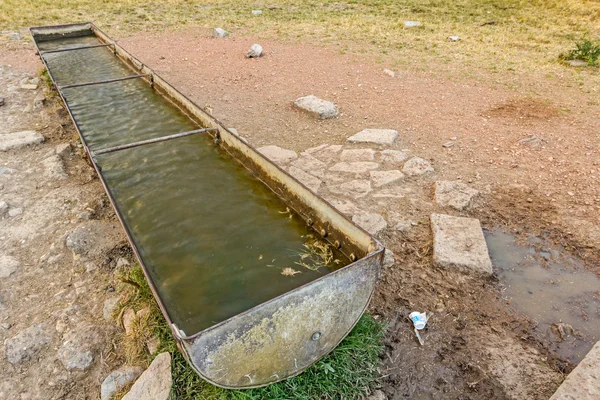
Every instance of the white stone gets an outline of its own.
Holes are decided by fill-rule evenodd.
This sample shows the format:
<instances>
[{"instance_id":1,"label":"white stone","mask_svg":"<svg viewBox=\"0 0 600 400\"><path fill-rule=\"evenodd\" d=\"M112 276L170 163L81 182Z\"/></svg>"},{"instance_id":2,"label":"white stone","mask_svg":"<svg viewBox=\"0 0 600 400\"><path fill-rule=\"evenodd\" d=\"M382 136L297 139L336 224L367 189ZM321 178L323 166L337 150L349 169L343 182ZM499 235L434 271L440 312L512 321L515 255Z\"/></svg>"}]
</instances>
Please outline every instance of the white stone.
<instances>
[{"instance_id":1,"label":"white stone","mask_svg":"<svg viewBox=\"0 0 600 400\"><path fill-rule=\"evenodd\" d=\"M275 163L281 164L285 164L297 158L298 156L296 152L291 150L281 148L273 145L261 147L256 150Z\"/></svg>"},{"instance_id":2,"label":"white stone","mask_svg":"<svg viewBox=\"0 0 600 400\"><path fill-rule=\"evenodd\" d=\"M16 272L20 265L19 261L15 258L11 256L5 255L0 255L0 278L4 278L8 277L15 272Z\"/></svg>"},{"instance_id":3,"label":"white stone","mask_svg":"<svg viewBox=\"0 0 600 400\"><path fill-rule=\"evenodd\" d=\"M258 44L253 44L249 50L248 49L247 56L249 58L256 58L261 57L263 50L262 46Z\"/></svg>"},{"instance_id":4,"label":"white stone","mask_svg":"<svg viewBox=\"0 0 600 400\"><path fill-rule=\"evenodd\" d=\"M374 198L382 198L401 199L405 198L412 191L411 189L396 185L391 185L393 186L384 187L376 193L371 196Z\"/></svg>"},{"instance_id":5,"label":"white stone","mask_svg":"<svg viewBox=\"0 0 600 400\"><path fill-rule=\"evenodd\" d=\"M315 171L322 170L328 165L309 154L306 154L295 160L291 164L291 166L295 167L307 172L311 172L311 173Z\"/></svg>"},{"instance_id":6,"label":"white stone","mask_svg":"<svg viewBox=\"0 0 600 400\"><path fill-rule=\"evenodd\" d=\"M9 208L8 204L4 201L0 201L0 218L4 216L8 212Z\"/></svg>"},{"instance_id":7,"label":"white stone","mask_svg":"<svg viewBox=\"0 0 600 400\"><path fill-rule=\"evenodd\" d=\"M341 145L330 145L326 147L315 151L311 154L320 160L325 162L329 162L337 158L339 152L342 150L343 146Z\"/></svg>"},{"instance_id":8,"label":"white stone","mask_svg":"<svg viewBox=\"0 0 600 400\"><path fill-rule=\"evenodd\" d=\"M460 37L459 36L451 35L452 36L448 36L448 40L454 42L456 42L460 40Z\"/></svg>"},{"instance_id":9,"label":"white stone","mask_svg":"<svg viewBox=\"0 0 600 400\"><path fill-rule=\"evenodd\" d=\"M37 132L33 131L23 131L7 134L0 134L0 151L8 151L6 150L21 148L29 145L38 144L44 141L44 137Z\"/></svg>"},{"instance_id":10,"label":"white stone","mask_svg":"<svg viewBox=\"0 0 600 400\"><path fill-rule=\"evenodd\" d=\"M8 211L9 218L10 217L14 217L19 215L23 213L23 212L22 208L13 208Z\"/></svg>"},{"instance_id":11,"label":"white stone","mask_svg":"<svg viewBox=\"0 0 600 400\"><path fill-rule=\"evenodd\" d=\"M443 207L451 207L458 210L462 210L469 206L473 198L479 194L478 190L474 189L459 181L439 181L435 183L435 200L438 206Z\"/></svg>"},{"instance_id":12,"label":"white stone","mask_svg":"<svg viewBox=\"0 0 600 400\"><path fill-rule=\"evenodd\" d=\"M549 400L596 400L600 399L600 342L597 342L594 347L590 350L586 356L567 377Z\"/></svg>"},{"instance_id":13,"label":"white stone","mask_svg":"<svg viewBox=\"0 0 600 400\"><path fill-rule=\"evenodd\" d=\"M52 340L51 330L47 326L40 324L34 325L22 331L18 334L5 342L5 352L7 360L12 364L18 364L27 361L33 360L43 348L47 346Z\"/></svg>"},{"instance_id":14,"label":"white stone","mask_svg":"<svg viewBox=\"0 0 600 400\"><path fill-rule=\"evenodd\" d=\"M117 308L118 305L121 298L120 296L115 296L109 298L105 300L103 307L103 316L106 321L109 322L113 320L113 313Z\"/></svg>"},{"instance_id":15,"label":"white stone","mask_svg":"<svg viewBox=\"0 0 600 400\"><path fill-rule=\"evenodd\" d=\"M262 13L262 10L252 10L252 14L255 15L262 15L263 11Z\"/></svg>"},{"instance_id":16,"label":"white stone","mask_svg":"<svg viewBox=\"0 0 600 400\"><path fill-rule=\"evenodd\" d=\"M297 168L298 167L291 166L288 171L291 175L311 190L315 193L317 193L322 183L323 182L314 176L309 174L301 169Z\"/></svg>"},{"instance_id":17,"label":"white stone","mask_svg":"<svg viewBox=\"0 0 600 400\"><path fill-rule=\"evenodd\" d=\"M101 400L111 400L115 394L116 394L129 384L140 376L143 371L143 368L134 366L125 366L113 372L106 377L101 386Z\"/></svg>"},{"instance_id":18,"label":"white stone","mask_svg":"<svg viewBox=\"0 0 600 400\"><path fill-rule=\"evenodd\" d=\"M465 218L439 214L432 214L430 218L434 238L433 249L433 256L434 264L443 268L456 268L486 274L492 274L492 264L489 256L486 242L481 227L479 220L470 218Z\"/></svg>"},{"instance_id":19,"label":"white stone","mask_svg":"<svg viewBox=\"0 0 600 400\"><path fill-rule=\"evenodd\" d=\"M58 145L57 145L55 149L55 153L60 157L63 158L68 157L71 153L71 147L70 143L62 143Z\"/></svg>"},{"instance_id":20,"label":"white stone","mask_svg":"<svg viewBox=\"0 0 600 400\"><path fill-rule=\"evenodd\" d=\"M47 158L42 161L45 170L44 172L46 177L50 178L48 179L64 180L68 179L68 175L65 171L63 162L59 155L54 155Z\"/></svg>"},{"instance_id":21,"label":"white stone","mask_svg":"<svg viewBox=\"0 0 600 400\"><path fill-rule=\"evenodd\" d=\"M402 172L409 176L415 176L422 175L427 173L434 172L434 169L428 161L418 157L414 157L405 162L403 167Z\"/></svg>"},{"instance_id":22,"label":"white stone","mask_svg":"<svg viewBox=\"0 0 600 400\"><path fill-rule=\"evenodd\" d=\"M373 162L341 162L334 165L330 168L330 171L337 172L343 172L348 173L359 174L367 172L378 168L380 164Z\"/></svg>"},{"instance_id":23,"label":"white stone","mask_svg":"<svg viewBox=\"0 0 600 400\"><path fill-rule=\"evenodd\" d=\"M381 152L381 162L399 163L403 162L409 158L408 154L404 152L395 150L385 150Z\"/></svg>"},{"instance_id":24,"label":"white stone","mask_svg":"<svg viewBox=\"0 0 600 400\"><path fill-rule=\"evenodd\" d=\"M345 214L352 215L361 212L361 210L353 203L347 200L332 199L329 203L342 213Z\"/></svg>"},{"instance_id":25,"label":"white stone","mask_svg":"<svg viewBox=\"0 0 600 400\"><path fill-rule=\"evenodd\" d=\"M218 38L223 38L229 35L229 33L228 32L221 28L214 28L212 34L213 37Z\"/></svg>"},{"instance_id":26,"label":"white stone","mask_svg":"<svg viewBox=\"0 0 600 400\"><path fill-rule=\"evenodd\" d=\"M398 136L398 132L396 130L388 129L365 129L348 138L347 141L351 143L371 143L383 145L390 145L394 143Z\"/></svg>"},{"instance_id":27,"label":"white stone","mask_svg":"<svg viewBox=\"0 0 600 400\"><path fill-rule=\"evenodd\" d=\"M392 266L395 262L395 257L394 253L390 250L386 248L385 252L384 253L383 266L384 268L388 268Z\"/></svg>"},{"instance_id":28,"label":"white stone","mask_svg":"<svg viewBox=\"0 0 600 400\"><path fill-rule=\"evenodd\" d=\"M171 368L171 357L169 352L158 354L146 371L144 371L134 384L131 389L121 400L169 400L172 383Z\"/></svg>"},{"instance_id":29,"label":"white stone","mask_svg":"<svg viewBox=\"0 0 600 400\"><path fill-rule=\"evenodd\" d=\"M577 59L575 60L569 60L568 63L570 66L577 67L584 67L588 66L588 63L586 61Z\"/></svg>"},{"instance_id":30,"label":"white stone","mask_svg":"<svg viewBox=\"0 0 600 400\"><path fill-rule=\"evenodd\" d=\"M130 264L130 262L126 259L122 257L121 257L117 260L116 264L116 268L118 269L129 266Z\"/></svg>"},{"instance_id":31,"label":"white stone","mask_svg":"<svg viewBox=\"0 0 600 400\"><path fill-rule=\"evenodd\" d=\"M67 333L64 337L64 341L56 356L67 370L79 370L83 371L88 369L92 364L94 360L94 354L102 344L102 339L98 331L98 327L90 324L84 324L75 328Z\"/></svg>"},{"instance_id":32,"label":"white stone","mask_svg":"<svg viewBox=\"0 0 600 400\"><path fill-rule=\"evenodd\" d=\"M370 176L374 187L381 187L393 183L397 182L404 179L404 174L397 170L392 170L388 171L370 171Z\"/></svg>"},{"instance_id":33,"label":"white stone","mask_svg":"<svg viewBox=\"0 0 600 400\"><path fill-rule=\"evenodd\" d=\"M389 69L383 69L383 73L391 77L395 77L396 75L397 74L393 71Z\"/></svg>"},{"instance_id":34,"label":"white stone","mask_svg":"<svg viewBox=\"0 0 600 400\"><path fill-rule=\"evenodd\" d=\"M328 119L336 117L339 115L339 111L337 107L333 102L321 99L313 95L309 95L307 96L301 97L295 100L294 105L298 108L302 110L306 111L316 116L320 119Z\"/></svg>"},{"instance_id":35,"label":"white stone","mask_svg":"<svg viewBox=\"0 0 600 400\"><path fill-rule=\"evenodd\" d=\"M387 223L383 217L379 214L366 212L363 212L356 214L352 217L352 221L361 227L372 235L376 235L383 230L387 228Z\"/></svg>"},{"instance_id":36,"label":"white stone","mask_svg":"<svg viewBox=\"0 0 600 400\"><path fill-rule=\"evenodd\" d=\"M328 189L333 193L345 195L349 197L356 198L360 198L365 196L372 191L370 181L366 180L355 180L347 182L341 184L328 186Z\"/></svg>"},{"instance_id":37,"label":"white stone","mask_svg":"<svg viewBox=\"0 0 600 400\"><path fill-rule=\"evenodd\" d=\"M348 150L343 150L340 156L340 161L348 162L365 161L373 161L375 157L375 151L371 149L352 149Z\"/></svg>"},{"instance_id":38,"label":"white stone","mask_svg":"<svg viewBox=\"0 0 600 400\"><path fill-rule=\"evenodd\" d=\"M411 28L418 27L422 25L422 23L418 21L412 21L406 20L408 21L404 21L404 27L407 28Z\"/></svg>"},{"instance_id":39,"label":"white stone","mask_svg":"<svg viewBox=\"0 0 600 400\"><path fill-rule=\"evenodd\" d=\"M122 322L126 335L130 335L133 331L133 325L136 318L136 314L134 310L130 308L129 308L124 311L123 316Z\"/></svg>"}]
</instances>

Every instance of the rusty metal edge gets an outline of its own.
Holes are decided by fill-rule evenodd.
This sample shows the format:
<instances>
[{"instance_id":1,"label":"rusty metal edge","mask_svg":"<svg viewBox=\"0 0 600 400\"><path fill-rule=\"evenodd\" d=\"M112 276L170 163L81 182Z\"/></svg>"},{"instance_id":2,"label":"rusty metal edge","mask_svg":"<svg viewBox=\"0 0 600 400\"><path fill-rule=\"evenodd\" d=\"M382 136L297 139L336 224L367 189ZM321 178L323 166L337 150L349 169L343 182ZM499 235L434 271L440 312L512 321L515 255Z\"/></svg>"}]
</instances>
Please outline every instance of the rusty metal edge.
<instances>
[{"instance_id":1,"label":"rusty metal edge","mask_svg":"<svg viewBox=\"0 0 600 400\"><path fill-rule=\"evenodd\" d=\"M139 253L138 249L129 232L113 197L96 163L92 157L91 152L78 124L63 94L59 88L45 60L40 57L54 84L74 124L88 156L106 192L144 274L154 296L175 338L179 341L186 340L192 340L204 333L226 324L231 320L261 307L265 304L277 301L288 294L310 285L314 282L324 279L329 276L334 276L337 272L355 267L359 261L378 255L384 252L385 248L382 243L372 236L362 228L349 220L327 201L319 196L277 165L273 163L259 152L252 146L241 139L239 135L232 132L218 120L165 81L150 68L133 56L114 41L110 41L115 44L115 50L127 55L132 60L123 60L118 54L114 54L134 71L141 71L145 69L151 74L151 79L140 78L156 86L156 77L160 80L162 85L166 85L169 89L174 91L184 98L191 104L196 107L196 111L202 113L216 124L219 128L224 130L265 161L270 164L297 184L311 193L341 217L370 238L373 246L367 250L367 255L348 265L253 307L245 311L191 335L184 335L176 326L171 319ZM40 51L33 30L38 29L53 29L80 26L84 27L90 25L96 37L102 42L106 42L111 38L91 22L69 24L29 27L38 55ZM179 105L168 96L162 93L164 98L197 123L198 118ZM134 62L140 65L139 69L135 66ZM368 302L362 312L367 308Z\"/></svg>"}]
</instances>

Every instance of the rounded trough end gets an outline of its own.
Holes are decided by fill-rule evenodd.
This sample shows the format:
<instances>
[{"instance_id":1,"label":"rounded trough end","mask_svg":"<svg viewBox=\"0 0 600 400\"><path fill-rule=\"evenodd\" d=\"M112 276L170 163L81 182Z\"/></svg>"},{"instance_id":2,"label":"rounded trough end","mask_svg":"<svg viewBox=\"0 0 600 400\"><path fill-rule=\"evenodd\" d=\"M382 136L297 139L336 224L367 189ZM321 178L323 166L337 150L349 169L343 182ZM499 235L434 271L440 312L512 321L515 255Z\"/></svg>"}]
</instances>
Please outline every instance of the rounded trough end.
<instances>
[{"instance_id":1,"label":"rounded trough end","mask_svg":"<svg viewBox=\"0 0 600 400\"><path fill-rule=\"evenodd\" d=\"M217 386L229 389L242 389L260 387L284 380L299 374L335 348L352 329L365 311L374 289L381 264L383 249L304 286L243 313L206 330L192 337L181 339L183 353L196 372L205 380Z\"/></svg>"}]
</instances>

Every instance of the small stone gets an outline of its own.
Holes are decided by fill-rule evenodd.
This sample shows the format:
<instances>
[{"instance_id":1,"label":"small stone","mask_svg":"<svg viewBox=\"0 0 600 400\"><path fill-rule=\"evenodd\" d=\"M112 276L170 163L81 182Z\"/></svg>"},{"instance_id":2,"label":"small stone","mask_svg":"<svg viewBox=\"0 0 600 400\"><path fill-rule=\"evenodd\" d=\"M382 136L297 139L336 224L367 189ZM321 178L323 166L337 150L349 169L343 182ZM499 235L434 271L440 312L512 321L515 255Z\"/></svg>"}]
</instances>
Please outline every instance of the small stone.
<instances>
[{"instance_id":1,"label":"small stone","mask_svg":"<svg viewBox=\"0 0 600 400\"><path fill-rule=\"evenodd\" d=\"M136 314L134 310L130 308L127 308L123 314L123 318L122 322L126 335L130 335L132 333L133 329L133 324L136 318Z\"/></svg>"},{"instance_id":2,"label":"small stone","mask_svg":"<svg viewBox=\"0 0 600 400\"><path fill-rule=\"evenodd\" d=\"M403 167L402 172L409 176L416 176L421 175L435 171L429 162L421 158L417 157L413 157L406 162Z\"/></svg>"},{"instance_id":3,"label":"small stone","mask_svg":"<svg viewBox=\"0 0 600 400\"><path fill-rule=\"evenodd\" d=\"M134 384L131 389L121 400L169 400L172 385L171 366L171 358L170 353L166 352L158 355L153 361L147 370L143 372Z\"/></svg>"},{"instance_id":4,"label":"small stone","mask_svg":"<svg viewBox=\"0 0 600 400\"><path fill-rule=\"evenodd\" d=\"M7 359L11 364L18 364L26 361L30 361L35 359L38 353L52 341L52 336L47 326L40 324L34 325L22 331L18 334L5 342L5 351Z\"/></svg>"},{"instance_id":5,"label":"small stone","mask_svg":"<svg viewBox=\"0 0 600 400\"><path fill-rule=\"evenodd\" d=\"M370 176L374 187L379 187L387 185L404 179L404 174L397 170L391 170L389 171L370 171Z\"/></svg>"},{"instance_id":6,"label":"small stone","mask_svg":"<svg viewBox=\"0 0 600 400\"><path fill-rule=\"evenodd\" d=\"M22 84L20 87L21 89L26 90L36 90L38 89L38 85L36 84Z\"/></svg>"},{"instance_id":7,"label":"small stone","mask_svg":"<svg viewBox=\"0 0 600 400\"><path fill-rule=\"evenodd\" d=\"M130 262L126 259L122 257L121 257L117 260L116 267L118 269L125 267L130 266Z\"/></svg>"},{"instance_id":8,"label":"small stone","mask_svg":"<svg viewBox=\"0 0 600 400\"><path fill-rule=\"evenodd\" d=\"M58 145L57 145L55 149L55 153L60 157L63 158L68 157L71 153L71 147L70 143L62 143Z\"/></svg>"},{"instance_id":9,"label":"small stone","mask_svg":"<svg viewBox=\"0 0 600 400\"><path fill-rule=\"evenodd\" d=\"M403 162L409 158L408 154L404 152L395 150L385 150L381 152L381 162L399 163Z\"/></svg>"},{"instance_id":10,"label":"small stone","mask_svg":"<svg viewBox=\"0 0 600 400\"><path fill-rule=\"evenodd\" d=\"M301 97L294 101L294 106L300 109L315 115L320 119L328 119L336 117L339 115L339 111L337 107L333 102L321 99L313 95L309 95L307 96Z\"/></svg>"},{"instance_id":11,"label":"small stone","mask_svg":"<svg viewBox=\"0 0 600 400\"><path fill-rule=\"evenodd\" d=\"M10 39L13 40L20 40L22 39L22 35L20 33L16 32L11 32L7 34Z\"/></svg>"},{"instance_id":12,"label":"small stone","mask_svg":"<svg viewBox=\"0 0 600 400\"><path fill-rule=\"evenodd\" d=\"M0 201L0 218L4 217L7 213L9 209L9 208L8 204L4 201Z\"/></svg>"},{"instance_id":13,"label":"small stone","mask_svg":"<svg viewBox=\"0 0 600 400\"><path fill-rule=\"evenodd\" d=\"M53 155L43 160L42 163L45 169L45 176L51 179L60 180L64 180L68 179L68 175L65 171L63 162L59 155Z\"/></svg>"},{"instance_id":14,"label":"small stone","mask_svg":"<svg viewBox=\"0 0 600 400\"><path fill-rule=\"evenodd\" d=\"M22 208L12 208L14 209L10 209L8 212L9 217L14 217L19 215L23 213L23 212Z\"/></svg>"},{"instance_id":15,"label":"small stone","mask_svg":"<svg viewBox=\"0 0 600 400\"><path fill-rule=\"evenodd\" d=\"M450 141L451 142L447 142L442 145L443 147L448 148L452 147L454 146L454 142Z\"/></svg>"},{"instance_id":16,"label":"small stone","mask_svg":"<svg viewBox=\"0 0 600 400\"><path fill-rule=\"evenodd\" d=\"M4 278L8 277L18 270L17 269L21 266L20 265L19 261L15 258L11 256L5 255L0 255L0 278Z\"/></svg>"},{"instance_id":17,"label":"small stone","mask_svg":"<svg viewBox=\"0 0 600 400\"><path fill-rule=\"evenodd\" d=\"M229 33L228 32L221 28L214 28L212 34L213 37L218 38L223 38L229 35Z\"/></svg>"},{"instance_id":18,"label":"small stone","mask_svg":"<svg viewBox=\"0 0 600 400\"><path fill-rule=\"evenodd\" d=\"M46 101L46 98L43 92L38 92L33 101L33 110L35 111L39 111L44 105Z\"/></svg>"},{"instance_id":19,"label":"small stone","mask_svg":"<svg viewBox=\"0 0 600 400\"><path fill-rule=\"evenodd\" d=\"M9 330L12 326L12 324L5 322L4 323L0 323L0 327L1 327L6 330Z\"/></svg>"},{"instance_id":20,"label":"small stone","mask_svg":"<svg viewBox=\"0 0 600 400\"><path fill-rule=\"evenodd\" d=\"M371 143L383 145L390 145L395 142L398 136L398 132L396 130L388 129L364 129L364 130L348 138L347 141L350 143Z\"/></svg>"},{"instance_id":21,"label":"small stone","mask_svg":"<svg viewBox=\"0 0 600 400\"><path fill-rule=\"evenodd\" d=\"M438 206L443 207L451 207L458 210L462 210L469 206L473 198L479 195L479 191L470 187L459 181L439 181L435 183L435 200Z\"/></svg>"},{"instance_id":22,"label":"small stone","mask_svg":"<svg viewBox=\"0 0 600 400\"><path fill-rule=\"evenodd\" d=\"M394 77L396 76L396 72L393 71L389 69L383 69L383 73L393 78Z\"/></svg>"},{"instance_id":23,"label":"small stone","mask_svg":"<svg viewBox=\"0 0 600 400\"><path fill-rule=\"evenodd\" d=\"M568 63L570 66L575 67L584 67L588 66L588 65L587 61L575 59L577 60L569 60Z\"/></svg>"},{"instance_id":24,"label":"small stone","mask_svg":"<svg viewBox=\"0 0 600 400\"><path fill-rule=\"evenodd\" d=\"M0 151L6 151L12 149L16 149L24 147L29 145L38 144L44 141L44 137L40 134L34 131L23 131L7 134L0 134Z\"/></svg>"},{"instance_id":25,"label":"small stone","mask_svg":"<svg viewBox=\"0 0 600 400\"><path fill-rule=\"evenodd\" d=\"M448 36L448 38L447 38L449 41L456 42L460 40L460 37L458 36Z\"/></svg>"},{"instance_id":26,"label":"small stone","mask_svg":"<svg viewBox=\"0 0 600 400\"><path fill-rule=\"evenodd\" d=\"M296 152L278 147L278 146L271 145L258 148L257 150L262 154L273 162L279 164L285 164L297 158L298 156Z\"/></svg>"},{"instance_id":27,"label":"small stone","mask_svg":"<svg viewBox=\"0 0 600 400\"><path fill-rule=\"evenodd\" d=\"M329 170L335 172L343 172L348 173L359 174L367 172L378 168L380 164L373 162L341 162L332 166Z\"/></svg>"},{"instance_id":28,"label":"small stone","mask_svg":"<svg viewBox=\"0 0 600 400\"><path fill-rule=\"evenodd\" d=\"M383 268L390 268L395 262L395 258L394 253L390 250L386 248L384 254L383 265L382 263Z\"/></svg>"},{"instance_id":29,"label":"small stone","mask_svg":"<svg viewBox=\"0 0 600 400\"><path fill-rule=\"evenodd\" d=\"M262 46L258 44L253 44L247 53L247 57L250 58L256 58L261 57L263 50Z\"/></svg>"},{"instance_id":30,"label":"small stone","mask_svg":"<svg viewBox=\"0 0 600 400\"><path fill-rule=\"evenodd\" d=\"M492 273L492 264L489 256L486 242L481 227L479 220L470 218L463 218L440 214L432 214L430 218L434 238L433 249L433 259L436 266L443 268L456 268L491 275Z\"/></svg>"},{"instance_id":31,"label":"small stone","mask_svg":"<svg viewBox=\"0 0 600 400\"><path fill-rule=\"evenodd\" d=\"M387 223L383 217L379 214L366 212L362 212L357 214L352 217L352 221L361 227L372 235L376 235L383 230L387 228Z\"/></svg>"},{"instance_id":32,"label":"small stone","mask_svg":"<svg viewBox=\"0 0 600 400\"><path fill-rule=\"evenodd\" d=\"M375 151L371 149L353 149L349 150L345 150L341 152L340 159L342 161L346 161L350 162L357 161L373 161L375 156Z\"/></svg>"},{"instance_id":33,"label":"small stone","mask_svg":"<svg viewBox=\"0 0 600 400\"><path fill-rule=\"evenodd\" d=\"M312 175L309 174L301 169L297 168L298 167L291 166L288 171L291 175L311 190L315 193L317 193L322 183L322 181Z\"/></svg>"},{"instance_id":34,"label":"small stone","mask_svg":"<svg viewBox=\"0 0 600 400\"><path fill-rule=\"evenodd\" d=\"M262 10L252 10L252 14L255 15L262 15L263 11L262 13Z\"/></svg>"},{"instance_id":35,"label":"small stone","mask_svg":"<svg viewBox=\"0 0 600 400\"><path fill-rule=\"evenodd\" d=\"M112 372L106 377L101 386L101 400L111 400L113 396L139 377L143 371L143 368L139 367L126 366Z\"/></svg>"},{"instance_id":36,"label":"small stone","mask_svg":"<svg viewBox=\"0 0 600 400\"><path fill-rule=\"evenodd\" d=\"M418 21L404 21L404 27L407 28L412 28L422 26L422 23Z\"/></svg>"},{"instance_id":37,"label":"small stone","mask_svg":"<svg viewBox=\"0 0 600 400\"><path fill-rule=\"evenodd\" d=\"M152 355L156 353L160 344L160 340L157 337L153 336L151 338L147 340L146 345L147 348L150 355L151 354Z\"/></svg>"},{"instance_id":38,"label":"small stone","mask_svg":"<svg viewBox=\"0 0 600 400\"><path fill-rule=\"evenodd\" d=\"M333 193L345 195L349 197L356 198L360 198L365 196L372 191L371 186L369 180L355 180L348 182L337 185L328 186L328 189Z\"/></svg>"},{"instance_id":39,"label":"small stone","mask_svg":"<svg viewBox=\"0 0 600 400\"><path fill-rule=\"evenodd\" d=\"M119 304L121 297L119 296L115 296L109 298L105 300L103 307L103 315L104 319L108 322L112 321L114 319L113 316L114 311L116 310Z\"/></svg>"}]
</instances>

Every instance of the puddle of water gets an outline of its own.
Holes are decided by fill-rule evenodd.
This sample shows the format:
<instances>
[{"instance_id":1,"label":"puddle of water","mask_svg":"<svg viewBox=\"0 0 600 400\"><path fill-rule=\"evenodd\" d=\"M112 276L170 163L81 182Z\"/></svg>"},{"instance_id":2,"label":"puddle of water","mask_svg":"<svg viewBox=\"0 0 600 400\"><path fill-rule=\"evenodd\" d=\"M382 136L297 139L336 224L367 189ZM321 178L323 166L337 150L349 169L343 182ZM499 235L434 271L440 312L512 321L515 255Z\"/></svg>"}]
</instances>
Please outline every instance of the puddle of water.
<instances>
[{"instance_id":1,"label":"puddle of water","mask_svg":"<svg viewBox=\"0 0 600 400\"><path fill-rule=\"evenodd\" d=\"M515 236L500 231L486 232L486 240L492 261L497 270L498 277L505 288L503 294L513 307L537 322L537 330L555 342L554 352L574 363L578 363L600 338L600 279L594 274L585 269L581 261L556 248L548 249L543 246L544 241L538 237L531 238L523 245L517 244Z\"/></svg>"}]
</instances>

